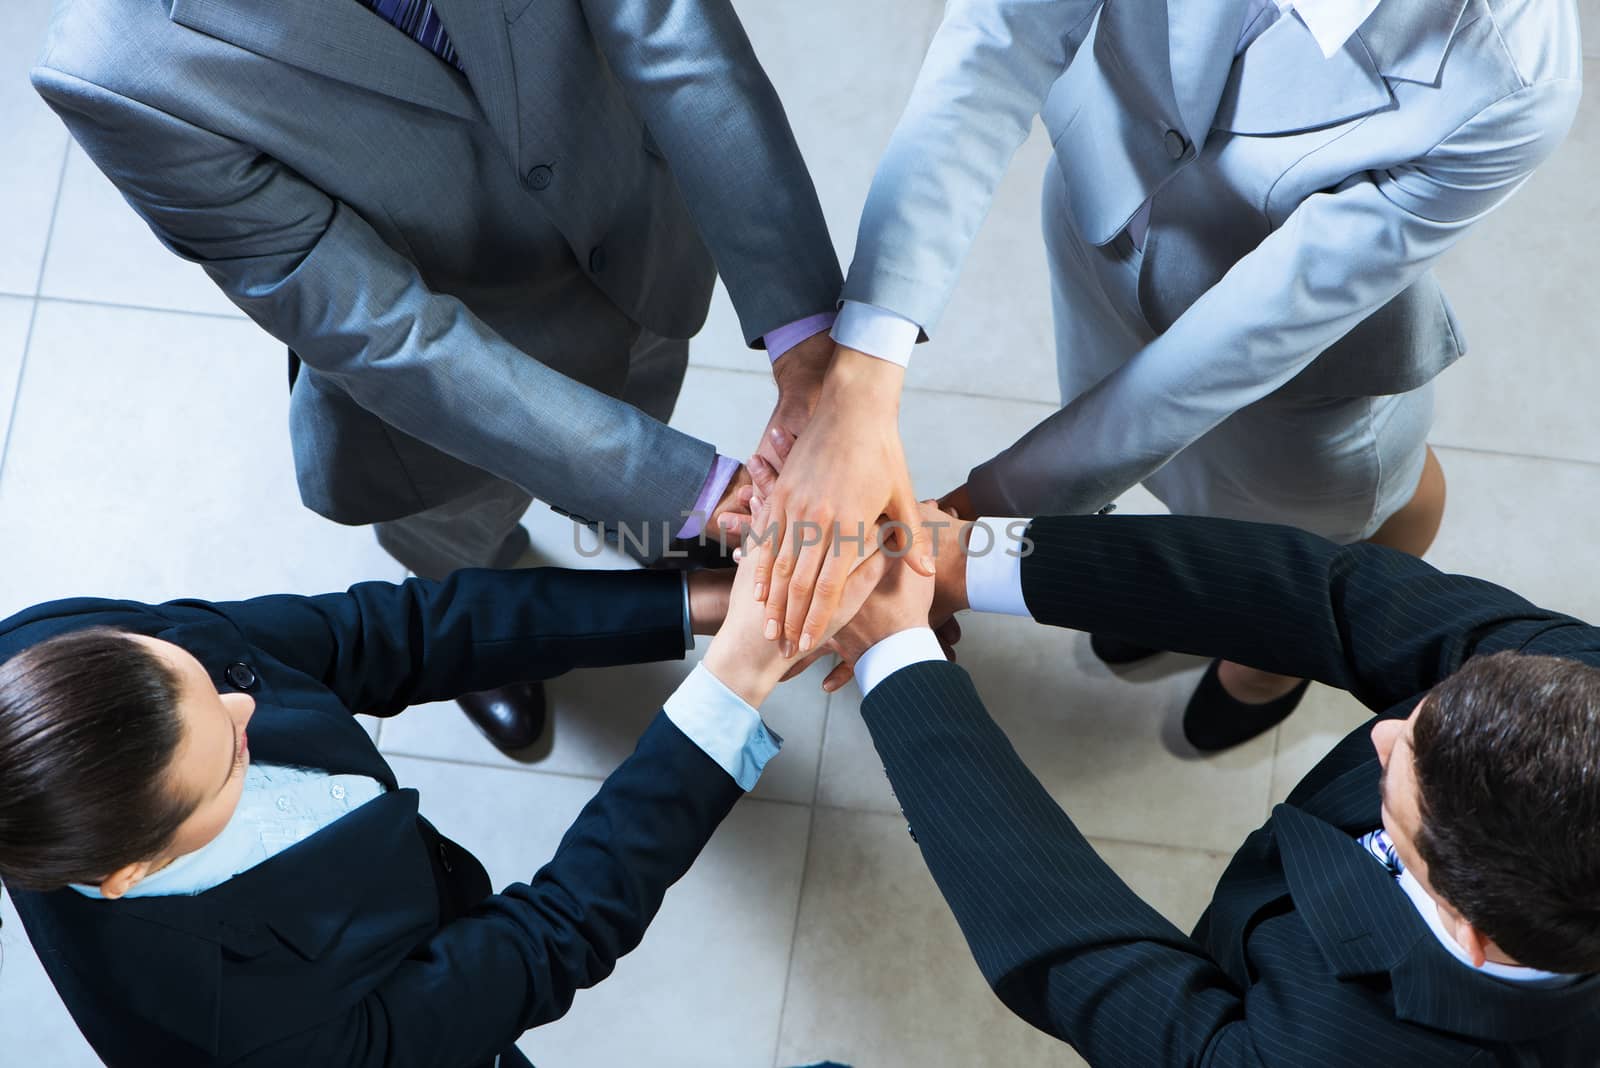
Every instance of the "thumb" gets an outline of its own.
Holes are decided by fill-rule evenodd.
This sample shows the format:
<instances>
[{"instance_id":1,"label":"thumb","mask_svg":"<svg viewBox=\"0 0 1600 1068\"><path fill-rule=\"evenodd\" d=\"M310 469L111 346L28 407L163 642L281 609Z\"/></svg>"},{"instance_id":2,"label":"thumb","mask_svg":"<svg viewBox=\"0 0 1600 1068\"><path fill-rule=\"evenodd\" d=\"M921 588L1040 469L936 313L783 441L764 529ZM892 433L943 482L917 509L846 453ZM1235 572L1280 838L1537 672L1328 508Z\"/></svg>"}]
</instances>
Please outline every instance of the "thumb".
<instances>
[{"instance_id":1,"label":"thumb","mask_svg":"<svg viewBox=\"0 0 1600 1068\"><path fill-rule=\"evenodd\" d=\"M919 502L908 484L901 484L890 503L889 518L903 524L910 532L910 542L906 547L905 560L915 570L926 577L934 577L936 564L931 547L931 531L922 525Z\"/></svg>"}]
</instances>

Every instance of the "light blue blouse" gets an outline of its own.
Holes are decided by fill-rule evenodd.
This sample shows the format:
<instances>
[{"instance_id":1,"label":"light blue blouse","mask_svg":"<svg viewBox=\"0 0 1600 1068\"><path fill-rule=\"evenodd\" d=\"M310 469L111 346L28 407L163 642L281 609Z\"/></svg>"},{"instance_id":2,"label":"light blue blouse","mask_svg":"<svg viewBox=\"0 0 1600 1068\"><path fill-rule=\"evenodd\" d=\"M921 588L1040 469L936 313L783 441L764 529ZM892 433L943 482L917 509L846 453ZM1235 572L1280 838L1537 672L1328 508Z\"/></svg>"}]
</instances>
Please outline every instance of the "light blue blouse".
<instances>
[{"instance_id":1,"label":"light blue blouse","mask_svg":"<svg viewBox=\"0 0 1600 1068\"><path fill-rule=\"evenodd\" d=\"M181 857L131 887L125 897L196 894L212 888L257 865L314 834L341 817L382 794L385 788L374 778L288 766L252 763L246 770L244 788L236 811L218 837L199 850ZM73 883L73 889L89 897L101 897L98 887Z\"/></svg>"}]
</instances>

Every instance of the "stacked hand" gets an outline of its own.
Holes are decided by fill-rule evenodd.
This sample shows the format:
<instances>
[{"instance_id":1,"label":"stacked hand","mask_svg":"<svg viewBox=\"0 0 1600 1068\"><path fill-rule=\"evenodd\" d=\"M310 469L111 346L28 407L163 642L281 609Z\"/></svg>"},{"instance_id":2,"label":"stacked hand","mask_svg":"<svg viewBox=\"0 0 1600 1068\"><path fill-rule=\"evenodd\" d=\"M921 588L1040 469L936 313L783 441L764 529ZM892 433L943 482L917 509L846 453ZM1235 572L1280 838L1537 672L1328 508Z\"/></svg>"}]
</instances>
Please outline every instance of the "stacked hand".
<instances>
[{"instance_id":1,"label":"stacked hand","mask_svg":"<svg viewBox=\"0 0 1600 1068\"><path fill-rule=\"evenodd\" d=\"M838 349L828 371L815 412L785 463L771 493L750 554L755 567L752 595L765 606L763 634L770 641L785 641L803 654L819 646L835 623L849 576L871 550L880 518L889 522L894 548L920 573L931 576L934 566L919 515L897 429L898 397L905 371L897 365L848 349ZM771 465L776 457L760 456L752 460L753 471L761 460Z\"/></svg>"},{"instance_id":2,"label":"stacked hand","mask_svg":"<svg viewBox=\"0 0 1600 1068\"><path fill-rule=\"evenodd\" d=\"M763 638L761 624L763 605L754 598L755 569L751 556L743 553L728 594L725 619L704 660L704 666L726 686L753 707L758 707L796 662L793 650ZM838 624L854 616L882 579L889 559L883 553L874 551L865 556L842 590ZM823 632L824 640L832 637L836 625ZM757 516L763 510L757 497ZM691 614L695 590L691 586Z\"/></svg>"}]
</instances>

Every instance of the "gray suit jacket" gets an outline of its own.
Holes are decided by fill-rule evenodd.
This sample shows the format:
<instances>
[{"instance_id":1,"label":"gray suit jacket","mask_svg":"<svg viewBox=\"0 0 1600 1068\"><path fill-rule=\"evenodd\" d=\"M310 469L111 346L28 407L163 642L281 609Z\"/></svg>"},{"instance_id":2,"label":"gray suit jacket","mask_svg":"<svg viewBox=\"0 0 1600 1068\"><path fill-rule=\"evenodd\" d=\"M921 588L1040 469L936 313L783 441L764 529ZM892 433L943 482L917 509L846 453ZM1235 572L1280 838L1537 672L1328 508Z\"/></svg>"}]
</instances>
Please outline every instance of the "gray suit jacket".
<instances>
[{"instance_id":1,"label":"gray suit jacket","mask_svg":"<svg viewBox=\"0 0 1600 1068\"><path fill-rule=\"evenodd\" d=\"M1083 239L1103 245L1123 230L1142 203L1154 197L1138 292L1144 316L1159 336L1133 359L971 476L972 501L987 514L1093 511L1154 471L1233 412L1278 389L1334 396L1382 395L1417 388L1461 354L1457 332L1428 267L1472 225L1508 197L1561 140L1574 118L1583 71L1572 0L1385 0L1333 57L1325 60L1303 22L1288 14L1233 59L1243 26L1244 0L952 0L869 195L844 297L888 308L930 329L936 323L999 178L1037 113L1043 117L1066 183L1069 215Z\"/></svg>"},{"instance_id":2,"label":"gray suit jacket","mask_svg":"<svg viewBox=\"0 0 1600 1068\"><path fill-rule=\"evenodd\" d=\"M354 0L60 0L33 84L169 249L200 264L238 306L305 361L291 410L297 467L306 504L341 523L394 519L448 501L496 475L573 514L609 522L680 522L707 474L714 450L617 400L629 373L629 347L643 330L684 339L701 327L719 267L753 345L769 329L833 306L842 280L815 193L783 112L727 0L435 0L463 61L466 79Z\"/></svg>"}]
</instances>

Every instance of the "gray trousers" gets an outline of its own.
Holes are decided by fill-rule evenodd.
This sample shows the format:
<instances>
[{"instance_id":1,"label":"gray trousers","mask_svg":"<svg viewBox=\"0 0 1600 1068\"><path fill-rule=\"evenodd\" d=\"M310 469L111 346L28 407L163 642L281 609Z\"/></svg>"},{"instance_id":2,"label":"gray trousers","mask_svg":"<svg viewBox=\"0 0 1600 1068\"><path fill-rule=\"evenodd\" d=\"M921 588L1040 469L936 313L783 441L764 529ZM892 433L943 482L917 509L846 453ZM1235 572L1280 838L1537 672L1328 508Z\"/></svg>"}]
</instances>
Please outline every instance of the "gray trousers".
<instances>
[{"instance_id":1,"label":"gray trousers","mask_svg":"<svg viewBox=\"0 0 1600 1068\"><path fill-rule=\"evenodd\" d=\"M535 498L514 483L496 478L467 492L400 519L373 524L378 542L391 556L419 577L438 579L462 567L509 568L529 549L529 535L520 520ZM630 371L621 398L663 423L670 419L680 392L688 360L688 340L664 338L642 329L630 352Z\"/></svg>"}]
</instances>

